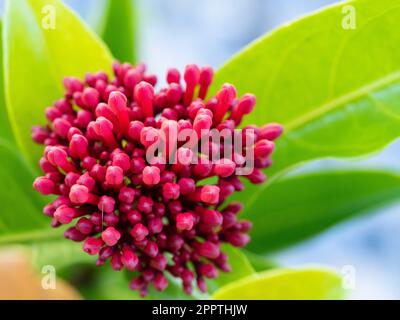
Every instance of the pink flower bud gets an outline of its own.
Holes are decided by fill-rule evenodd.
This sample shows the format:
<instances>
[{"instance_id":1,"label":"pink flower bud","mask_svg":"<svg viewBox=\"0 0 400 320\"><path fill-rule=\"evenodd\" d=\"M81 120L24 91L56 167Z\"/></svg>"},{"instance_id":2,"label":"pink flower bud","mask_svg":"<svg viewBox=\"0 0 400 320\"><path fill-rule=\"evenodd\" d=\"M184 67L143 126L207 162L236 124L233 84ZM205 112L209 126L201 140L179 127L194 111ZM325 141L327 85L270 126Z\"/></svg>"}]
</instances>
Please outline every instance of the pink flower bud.
<instances>
[{"instance_id":1,"label":"pink flower bud","mask_svg":"<svg viewBox=\"0 0 400 320\"><path fill-rule=\"evenodd\" d=\"M160 181L160 170L158 167L152 166L148 166L144 168L143 173L143 181L146 185L151 186L157 185Z\"/></svg>"},{"instance_id":2,"label":"pink flower bud","mask_svg":"<svg viewBox=\"0 0 400 320\"><path fill-rule=\"evenodd\" d=\"M168 262L166 257L160 254L159 255L152 259L150 263L151 267L160 271L163 271L166 267Z\"/></svg>"},{"instance_id":3,"label":"pink flower bud","mask_svg":"<svg viewBox=\"0 0 400 320\"><path fill-rule=\"evenodd\" d=\"M256 168L255 168L251 174L246 176L245 176L251 183L256 184L260 184L266 181L266 175L260 170Z\"/></svg>"},{"instance_id":4,"label":"pink flower bud","mask_svg":"<svg viewBox=\"0 0 400 320\"><path fill-rule=\"evenodd\" d=\"M163 222L161 218L157 217L155 218L149 219L148 224L148 228L150 233L153 234L157 234L161 232L163 228Z\"/></svg>"},{"instance_id":5,"label":"pink flower bud","mask_svg":"<svg viewBox=\"0 0 400 320\"><path fill-rule=\"evenodd\" d=\"M201 264L199 268L200 274L207 278L212 279L216 279L218 276L218 271L213 264L209 263L205 263L207 264Z\"/></svg>"},{"instance_id":6,"label":"pink flower bud","mask_svg":"<svg viewBox=\"0 0 400 320\"><path fill-rule=\"evenodd\" d=\"M81 233L85 235L89 235L92 231L93 229L93 225L91 221L85 217L83 217L79 219L76 225L77 230L81 232Z\"/></svg>"},{"instance_id":7,"label":"pink flower bud","mask_svg":"<svg viewBox=\"0 0 400 320\"><path fill-rule=\"evenodd\" d=\"M145 254L152 258L156 257L157 256L159 251L158 247L156 243L152 241L148 241L148 242L143 250Z\"/></svg>"},{"instance_id":8,"label":"pink flower bud","mask_svg":"<svg viewBox=\"0 0 400 320\"><path fill-rule=\"evenodd\" d=\"M207 241L203 243L195 243L195 247L196 251L199 255L210 259L214 259L218 257L220 253L220 249L219 246L213 243Z\"/></svg>"},{"instance_id":9,"label":"pink flower bud","mask_svg":"<svg viewBox=\"0 0 400 320\"><path fill-rule=\"evenodd\" d=\"M228 159L222 159L217 161L214 167L214 174L221 177L225 178L230 176L234 173L236 166L236 165L232 160Z\"/></svg>"},{"instance_id":10,"label":"pink flower bud","mask_svg":"<svg viewBox=\"0 0 400 320\"><path fill-rule=\"evenodd\" d=\"M201 199L204 203L214 205L212 204L217 204L219 200L219 196L220 188L216 186L203 186L201 190L201 195L200 197Z\"/></svg>"},{"instance_id":11,"label":"pink flower bud","mask_svg":"<svg viewBox=\"0 0 400 320\"><path fill-rule=\"evenodd\" d=\"M119 192L119 196L118 197L120 201L131 204L134 201L136 192L135 194L135 190L127 187L122 187Z\"/></svg>"},{"instance_id":12,"label":"pink flower bud","mask_svg":"<svg viewBox=\"0 0 400 320\"><path fill-rule=\"evenodd\" d=\"M61 118L57 118L53 123L54 130L59 136L63 138L67 138L68 134L68 130L69 131L71 127L71 123L70 122L66 120Z\"/></svg>"},{"instance_id":13,"label":"pink flower bud","mask_svg":"<svg viewBox=\"0 0 400 320\"><path fill-rule=\"evenodd\" d=\"M280 124L274 123L270 123L272 124L267 124L262 127L260 131L259 139L266 139L272 141L277 139L283 132L283 128Z\"/></svg>"},{"instance_id":14,"label":"pink flower bud","mask_svg":"<svg viewBox=\"0 0 400 320\"><path fill-rule=\"evenodd\" d=\"M141 221L142 218L140 212L136 210L133 210L127 213L127 218L132 225L134 225Z\"/></svg>"},{"instance_id":15,"label":"pink flower bud","mask_svg":"<svg viewBox=\"0 0 400 320\"><path fill-rule=\"evenodd\" d=\"M119 167L125 172L127 172L130 168L130 157L126 154L121 152L113 156L112 161L113 166L115 166Z\"/></svg>"},{"instance_id":16,"label":"pink flower bud","mask_svg":"<svg viewBox=\"0 0 400 320\"><path fill-rule=\"evenodd\" d=\"M204 99L206 97L207 93L209 87L212 82L214 73L213 74L213 69L209 66L205 66L201 68L200 73L200 77L199 81L200 85L199 97L200 99Z\"/></svg>"},{"instance_id":17,"label":"pink flower bud","mask_svg":"<svg viewBox=\"0 0 400 320\"><path fill-rule=\"evenodd\" d=\"M131 169L132 173L137 174L143 173L142 172L146 166L146 163L144 159L142 158L133 158L131 161Z\"/></svg>"},{"instance_id":18,"label":"pink flower bud","mask_svg":"<svg viewBox=\"0 0 400 320\"><path fill-rule=\"evenodd\" d=\"M221 226L223 221L223 217L221 213L215 210L205 209L204 211L203 209L201 216L201 220L204 224L208 226L213 227Z\"/></svg>"},{"instance_id":19,"label":"pink flower bud","mask_svg":"<svg viewBox=\"0 0 400 320\"><path fill-rule=\"evenodd\" d=\"M109 227L103 231L101 236L103 241L109 246L113 246L116 245L121 237L121 234L113 227Z\"/></svg>"},{"instance_id":20,"label":"pink flower bud","mask_svg":"<svg viewBox=\"0 0 400 320\"><path fill-rule=\"evenodd\" d=\"M89 199L89 191L87 187L86 186L75 184L77 185L73 185L70 190L69 197L72 202L76 204L82 204L86 203Z\"/></svg>"},{"instance_id":21,"label":"pink flower bud","mask_svg":"<svg viewBox=\"0 0 400 320\"><path fill-rule=\"evenodd\" d=\"M43 177L38 177L40 178L36 178L33 185L35 189L39 192L44 195L49 195L53 193L55 187L55 183L51 180L47 178Z\"/></svg>"},{"instance_id":22,"label":"pink flower bud","mask_svg":"<svg viewBox=\"0 0 400 320\"><path fill-rule=\"evenodd\" d=\"M195 190L195 182L193 179L189 178L181 178L178 182L180 193L183 195L187 195L194 192Z\"/></svg>"},{"instance_id":23,"label":"pink flower bud","mask_svg":"<svg viewBox=\"0 0 400 320\"><path fill-rule=\"evenodd\" d=\"M264 158L270 156L273 151L275 147L275 146L274 142L264 139L263 140L259 140L255 145L254 150L254 154L255 158Z\"/></svg>"},{"instance_id":24,"label":"pink flower bud","mask_svg":"<svg viewBox=\"0 0 400 320\"><path fill-rule=\"evenodd\" d=\"M72 156L77 157L82 159L86 157L88 153L87 149L88 147L88 142L86 138L82 135L76 134L74 135L73 135L70 141L69 148L69 150Z\"/></svg>"},{"instance_id":25,"label":"pink flower bud","mask_svg":"<svg viewBox=\"0 0 400 320\"><path fill-rule=\"evenodd\" d=\"M152 127L145 127L141 130L140 135L140 140L141 144L147 148L151 146L158 141L159 137L159 135L158 130Z\"/></svg>"},{"instance_id":26,"label":"pink flower bud","mask_svg":"<svg viewBox=\"0 0 400 320\"><path fill-rule=\"evenodd\" d=\"M135 89L134 96L136 101L142 109L145 117L153 117L153 107L154 89L152 85L146 82L141 81L136 87L135 85Z\"/></svg>"},{"instance_id":27,"label":"pink flower bud","mask_svg":"<svg viewBox=\"0 0 400 320\"><path fill-rule=\"evenodd\" d=\"M86 172L81 176L80 176L76 182L77 184L85 186L89 191L92 191L94 188L96 183L94 179Z\"/></svg>"},{"instance_id":28,"label":"pink flower bud","mask_svg":"<svg viewBox=\"0 0 400 320\"><path fill-rule=\"evenodd\" d=\"M178 214L176 218L176 225L177 229L181 231L186 230L190 230L193 228L194 222L194 218L192 214L190 213L180 213L182 214Z\"/></svg>"},{"instance_id":29,"label":"pink flower bud","mask_svg":"<svg viewBox=\"0 0 400 320\"><path fill-rule=\"evenodd\" d=\"M115 115L117 117L119 126L122 132L122 133L126 134L128 132L129 120L129 112L127 106L127 100L126 96L122 93L118 91L114 91L110 93L108 100L108 104Z\"/></svg>"},{"instance_id":30,"label":"pink flower bud","mask_svg":"<svg viewBox=\"0 0 400 320\"><path fill-rule=\"evenodd\" d=\"M218 125L223 119L226 113L237 95L235 87L230 84L224 84L222 88L217 94L218 105L215 111L213 121L215 125Z\"/></svg>"},{"instance_id":31,"label":"pink flower bud","mask_svg":"<svg viewBox=\"0 0 400 320\"><path fill-rule=\"evenodd\" d=\"M144 196L141 196L138 201L137 206L138 210L144 213L149 213L153 210L152 209L154 203L152 199L148 197Z\"/></svg>"},{"instance_id":32,"label":"pink flower bud","mask_svg":"<svg viewBox=\"0 0 400 320\"><path fill-rule=\"evenodd\" d=\"M83 245L83 250L87 253L91 255L95 255L99 253L100 250L103 245L103 241L102 240L98 238L90 237L91 238L87 238Z\"/></svg>"},{"instance_id":33,"label":"pink flower bud","mask_svg":"<svg viewBox=\"0 0 400 320\"><path fill-rule=\"evenodd\" d=\"M129 137L134 140L137 141L141 140L140 139L140 135L141 131L144 127L144 124L140 121L136 121L138 120L130 122L128 132Z\"/></svg>"},{"instance_id":34,"label":"pink flower bud","mask_svg":"<svg viewBox=\"0 0 400 320\"><path fill-rule=\"evenodd\" d=\"M227 233L225 237L227 241L228 242L232 244L233 246L238 247L243 247L250 241L250 237L247 234L239 232L233 232L231 233Z\"/></svg>"},{"instance_id":35,"label":"pink flower bud","mask_svg":"<svg viewBox=\"0 0 400 320\"><path fill-rule=\"evenodd\" d=\"M185 68L184 75L184 79L186 83L186 90L184 96L184 105L188 105L192 102L196 85L199 83L200 77L200 71L197 65L187 65Z\"/></svg>"},{"instance_id":36,"label":"pink flower bud","mask_svg":"<svg viewBox=\"0 0 400 320\"><path fill-rule=\"evenodd\" d=\"M137 256L130 248L126 247L124 247L122 251L121 260L122 264L124 265L127 270L131 271L135 271L136 268L139 262L139 260Z\"/></svg>"},{"instance_id":37,"label":"pink flower bud","mask_svg":"<svg viewBox=\"0 0 400 320\"><path fill-rule=\"evenodd\" d=\"M75 217L75 210L65 205L60 205L62 206L58 207L54 214L54 216L57 220L59 222L62 224L69 224Z\"/></svg>"},{"instance_id":38,"label":"pink flower bud","mask_svg":"<svg viewBox=\"0 0 400 320\"><path fill-rule=\"evenodd\" d=\"M120 167L116 166L111 166L107 168L106 175L105 179L106 183L112 186L119 186L122 184L124 177L123 171Z\"/></svg>"},{"instance_id":39,"label":"pink flower bud","mask_svg":"<svg viewBox=\"0 0 400 320\"><path fill-rule=\"evenodd\" d=\"M115 201L112 197L106 196L102 196L99 201L98 204L98 209L103 212L108 213L112 213L114 210L115 205Z\"/></svg>"},{"instance_id":40,"label":"pink flower bud","mask_svg":"<svg viewBox=\"0 0 400 320\"><path fill-rule=\"evenodd\" d=\"M94 110L100 101L100 97L98 92L96 89L92 88L85 88L82 94L82 99L83 103L87 106L87 108Z\"/></svg>"},{"instance_id":41,"label":"pink flower bud","mask_svg":"<svg viewBox=\"0 0 400 320\"><path fill-rule=\"evenodd\" d=\"M164 291L168 286L168 281L166 277L161 273L156 273L158 274L154 277L153 282L154 288L158 291Z\"/></svg>"},{"instance_id":42,"label":"pink flower bud","mask_svg":"<svg viewBox=\"0 0 400 320\"><path fill-rule=\"evenodd\" d=\"M163 195L164 199L169 200L175 200L179 198L180 192L180 188L178 184L172 183L165 183L163 186Z\"/></svg>"},{"instance_id":43,"label":"pink flower bud","mask_svg":"<svg viewBox=\"0 0 400 320\"><path fill-rule=\"evenodd\" d=\"M132 229L130 233L135 239L137 241L142 241L149 233L148 229L142 224L141 223L137 223Z\"/></svg>"},{"instance_id":44,"label":"pink flower bud","mask_svg":"<svg viewBox=\"0 0 400 320\"><path fill-rule=\"evenodd\" d=\"M119 271L123 269L124 264L123 264L121 255L117 252L113 254L111 258L111 263L110 261L111 266L115 271Z\"/></svg>"},{"instance_id":45,"label":"pink flower bud","mask_svg":"<svg viewBox=\"0 0 400 320\"><path fill-rule=\"evenodd\" d=\"M180 73L176 68L172 68L167 70L167 75L166 79L169 84L174 83L178 83L179 85L180 79Z\"/></svg>"},{"instance_id":46,"label":"pink flower bud","mask_svg":"<svg viewBox=\"0 0 400 320\"><path fill-rule=\"evenodd\" d=\"M69 228L64 232L64 237L75 242L80 242L86 239L86 235L82 234L77 228L73 227Z\"/></svg>"}]
</instances>

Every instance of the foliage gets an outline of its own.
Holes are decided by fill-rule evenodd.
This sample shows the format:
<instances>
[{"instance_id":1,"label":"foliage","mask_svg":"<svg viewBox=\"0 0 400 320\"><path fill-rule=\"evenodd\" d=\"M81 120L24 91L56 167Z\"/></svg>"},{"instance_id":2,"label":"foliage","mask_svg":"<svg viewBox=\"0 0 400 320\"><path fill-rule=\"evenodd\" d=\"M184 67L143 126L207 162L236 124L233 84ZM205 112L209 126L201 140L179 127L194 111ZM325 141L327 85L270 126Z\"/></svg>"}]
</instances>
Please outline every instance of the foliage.
<instances>
[{"instance_id":1,"label":"foliage","mask_svg":"<svg viewBox=\"0 0 400 320\"><path fill-rule=\"evenodd\" d=\"M400 135L400 33L400 0L356 0L345 3L355 7L357 14L357 29L348 31L341 27L343 3L332 6L279 28L250 45L225 64L217 73L213 92L225 82L233 82L241 94L248 92L256 93L258 104L248 123L281 122L285 127L285 136L278 142L274 168L267 171L272 178L268 185L254 187L249 185L235 198L245 202L244 216L254 221L253 240L248 248L252 253L229 250L234 272L208 284L215 299L246 298L269 299L335 299L343 297L340 280L333 271L318 267L292 270L282 269L253 253L264 253L283 248L315 235L338 223L394 201L400 190L399 175L389 172L366 170L317 172L290 177L286 175L291 169L309 161L329 157L356 157L378 151ZM110 70L113 58L110 51L119 59L132 61L136 60L133 6L130 1L103 1L105 10L97 31L111 50L68 8L59 0L8 0L5 9L0 66L3 70L0 95L0 176L1 182L0 245L24 243L32 250L38 266L46 263L65 268L73 264L87 262L88 257L76 253L78 246L61 240L61 231L51 231L41 214L42 199L33 192L31 186L41 151L30 139L30 126L43 123L43 110L61 95L63 76L83 77L86 71ZM85 295L92 298L127 298L126 279L120 273L115 283L109 271L97 274L98 282ZM43 8L51 6L57 14L55 29L44 25ZM152 298L181 298L181 292L172 285L163 296L153 293ZM115 18L123 11L125 19ZM105 286L113 286L113 295Z\"/></svg>"}]
</instances>

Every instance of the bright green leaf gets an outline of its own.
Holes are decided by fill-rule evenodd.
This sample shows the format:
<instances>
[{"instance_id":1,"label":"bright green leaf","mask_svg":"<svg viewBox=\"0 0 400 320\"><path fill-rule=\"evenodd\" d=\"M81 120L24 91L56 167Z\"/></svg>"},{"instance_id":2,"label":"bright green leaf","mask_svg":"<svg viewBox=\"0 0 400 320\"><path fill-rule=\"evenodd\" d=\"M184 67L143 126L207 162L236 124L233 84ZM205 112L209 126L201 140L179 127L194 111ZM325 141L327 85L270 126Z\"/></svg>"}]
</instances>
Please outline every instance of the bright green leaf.
<instances>
[{"instance_id":1,"label":"bright green leaf","mask_svg":"<svg viewBox=\"0 0 400 320\"><path fill-rule=\"evenodd\" d=\"M136 60L136 50L135 46L136 34L135 29L136 31L134 0L102 0L93 2L96 7L92 11L97 14L100 12L100 16L95 17L90 20L95 20L93 23L96 31L109 47L115 57L121 61L134 63ZM99 6L103 9L99 10Z\"/></svg>"},{"instance_id":2,"label":"bright green leaf","mask_svg":"<svg viewBox=\"0 0 400 320\"><path fill-rule=\"evenodd\" d=\"M327 157L351 157L372 152L382 148L400 135L400 32L400 0L358 0L337 4L281 27L250 45L222 67L217 73L213 89L214 93L225 81L235 84L240 94L251 92L257 95L257 105L253 113L245 118L246 123L255 123L261 125L268 122L281 122L285 128L285 135L278 141L273 167L267 171L273 176L283 172L293 166L309 160ZM349 21L348 11L342 12L343 8L349 5L355 7L356 29L342 28L342 20ZM266 203L263 199L264 193L259 192L262 188L249 186L242 199L246 202L251 194L256 191L260 203L258 209L266 211Z\"/></svg>"},{"instance_id":3,"label":"bright green leaf","mask_svg":"<svg viewBox=\"0 0 400 320\"><path fill-rule=\"evenodd\" d=\"M13 141L13 139L10 125L7 112L5 100L4 95L4 89L3 66L3 53L1 47L0 50L0 138L6 141ZM0 20L0 44L2 41L2 23Z\"/></svg>"},{"instance_id":4,"label":"bright green leaf","mask_svg":"<svg viewBox=\"0 0 400 320\"><path fill-rule=\"evenodd\" d=\"M264 300L277 300L281 299L294 300L322 300L341 299L345 296L341 279L336 273L328 269L322 268L306 268L304 269L280 269L269 271L237 281L226 286L217 291L212 297L214 299L238 300L239 299L247 300L251 299Z\"/></svg>"},{"instance_id":5,"label":"bright green leaf","mask_svg":"<svg viewBox=\"0 0 400 320\"><path fill-rule=\"evenodd\" d=\"M83 77L86 72L94 72L102 70L111 72L112 58L107 48L79 19L75 14L58 0L9 0L6 4L3 35L4 39L4 63L6 100L12 127L18 144L24 154L35 167L43 148L35 146L31 140L30 133L32 125L42 124L45 122L44 109L63 96L62 87L62 81L64 76L72 76Z\"/></svg>"},{"instance_id":6,"label":"bright green leaf","mask_svg":"<svg viewBox=\"0 0 400 320\"><path fill-rule=\"evenodd\" d=\"M266 187L261 196L262 201L254 201L248 208L244 216L250 219L253 223L251 234L252 240L246 249L258 253L264 253L291 245L316 234L344 220L369 212L374 209L388 204L399 199L400 189L400 176L384 172L363 170L353 171L336 171L308 174L280 180Z\"/></svg>"}]
</instances>

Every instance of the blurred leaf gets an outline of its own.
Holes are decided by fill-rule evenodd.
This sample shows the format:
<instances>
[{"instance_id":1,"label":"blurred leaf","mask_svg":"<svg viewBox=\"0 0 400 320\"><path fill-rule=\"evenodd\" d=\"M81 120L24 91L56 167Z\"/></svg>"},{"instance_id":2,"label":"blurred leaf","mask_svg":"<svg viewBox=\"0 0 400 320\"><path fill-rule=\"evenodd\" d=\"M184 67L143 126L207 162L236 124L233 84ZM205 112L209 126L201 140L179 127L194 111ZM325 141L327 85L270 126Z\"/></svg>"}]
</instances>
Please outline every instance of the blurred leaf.
<instances>
[{"instance_id":1,"label":"blurred leaf","mask_svg":"<svg viewBox=\"0 0 400 320\"><path fill-rule=\"evenodd\" d=\"M40 269L46 265L52 265L58 270L67 268L75 264L88 263L95 265L96 257L87 254L82 248L82 243L75 243L62 237L61 233L57 239L50 242L48 241L32 243L26 246L31 252L35 266Z\"/></svg>"},{"instance_id":2,"label":"blurred leaf","mask_svg":"<svg viewBox=\"0 0 400 320\"><path fill-rule=\"evenodd\" d=\"M261 255L255 254L244 249L240 251L246 256L246 257L253 268L256 272L262 272L270 269L274 269L278 267L276 263Z\"/></svg>"},{"instance_id":3,"label":"blurred leaf","mask_svg":"<svg viewBox=\"0 0 400 320\"><path fill-rule=\"evenodd\" d=\"M226 80L236 85L239 94L251 92L257 96L257 105L253 113L245 118L245 124L254 123L261 125L267 122L281 122L285 128L285 135L278 141L273 167L267 171L275 176L293 166L309 160L327 157L351 157L373 152L382 148L400 135L400 32L400 0L359 0L339 3L289 24L283 26L254 42L228 62L217 73L212 92L215 92ZM246 184L248 190L239 198L246 203L252 194L257 191L258 211L266 211L267 202L263 200L266 193L262 187ZM342 11L344 7L350 5L354 7L356 14L356 30L342 28L342 21L348 21L349 11Z\"/></svg>"},{"instance_id":4,"label":"blurred leaf","mask_svg":"<svg viewBox=\"0 0 400 320\"><path fill-rule=\"evenodd\" d=\"M228 261L233 271L227 273L220 271L217 279L213 281L208 283L210 292L212 292L225 285L231 282L237 281L239 279L255 274L255 271L246 256L238 249L234 248L230 245L222 245L222 251L228 255Z\"/></svg>"},{"instance_id":5,"label":"blurred leaf","mask_svg":"<svg viewBox=\"0 0 400 320\"><path fill-rule=\"evenodd\" d=\"M253 223L251 234L252 240L247 247L248 250L258 253L264 253L291 245L320 232L338 223L350 218L369 212L373 209L389 204L399 199L400 189L400 176L384 172L363 170L353 171L335 171L309 174L287 178L276 182L267 186L262 194L262 201L256 201L250 205L244 216L250 219Z\"/></svg>"},{"instance_id":6,"label":"blurred leaf","mask_svg":"<svg viewBox=\"0 0 400 320\"><path fill-rule=\"evenodd\" d=\"M280 299L295 300L313 300L336 299L342 299L345 295L341 285L341 278L334 272L328 269L313 267L315 268L293 269L279 269L260 273L256 276L251 276L230 284L217 291L212 297L214 299L237 300L241 299L246 300L252 299L263 300L276 300Z\"/></svg>"},{"instance_id":7,"label":"blurred leaf","mask_svg":"<svg viewBox=\"0 0 400 320\"><path fill-rule=\"evenodd\" d=\"M18 144L24 154L36 168L43 147L36 147L31 140L30 133L32 125L45 123L44 109L63 96L62 81L65 76L72 76L83 77L86 72L94 72L102 70L111 72L112 58L107 48L77 17L74 13L58 0L8 0L6 4L4 24L4 59L6 100L12 127Z\"/></svg>"},{"instance_id":8,"label":"blurred leaf","mask_svg":"<svg viewBox=\"0 0 400 320\"><path fill-rule=\"evenodd\" d=\"M13 141L13 138L9 121L6 106L4 94L4 87L3 60L3 52L1 46L0 49L0 139L2 139L6 141ZM2 43L2 22L0 19L0 43Z\"/></svg>"},{"instance_id":9,"label":"blurred leaf","mask_svg":"<svg viewBox=\"0 0 400 320\"><path fill-rule=\"evenodd\" d=\"M110 267L108 264L99 268L92 270L91 278L93 277L88 283L80 287L78 286L79 291L83 295L85 299L106 300L130 300L141 299L138 291L132 291L129 287L129 283L124 272L117 272Z\"/></svg>"},{"instance_id":10,"label":"blurred leaf","mask_svg":"<svg viewBox=\"0 0 400 320\"><path fill-rule=\"evenodd\" d=\"M31 240L41 238L54 232L48 227L49 220L41 214L43 203L43 199L32 189L33 175L27 165L17 152L14 147L0 139L0 157L1 161L0 170L0 181L2 181L0 189L0 200L2 205L0 215L0 244L9 243L16 241Z\"/></svg>"},{"instance_id":11,"label":"blurred leaf","mask_svg":"<svg viewBox=\"0 0 400 320\"><path fill-rule=\"evenodd\" d=\"M95 30L108 46L116 59L121 61L134 63L136 60L136 30L134 0L102 0L93 2L96 7L91 10L97 14L100 12L100 15L91 19ZM98 10L100 6L103 10Z\"/></svg>"}]
</instances>

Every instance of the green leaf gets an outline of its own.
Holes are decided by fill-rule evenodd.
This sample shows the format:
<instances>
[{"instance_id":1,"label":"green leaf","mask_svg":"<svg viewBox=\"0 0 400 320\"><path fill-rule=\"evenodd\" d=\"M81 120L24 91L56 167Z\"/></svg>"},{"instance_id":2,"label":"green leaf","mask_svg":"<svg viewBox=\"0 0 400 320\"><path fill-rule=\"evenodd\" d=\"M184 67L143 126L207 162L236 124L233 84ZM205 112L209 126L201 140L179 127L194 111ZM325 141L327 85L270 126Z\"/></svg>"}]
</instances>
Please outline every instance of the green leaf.
<instances>
[{"instance_id":1,"label":"green leaf","mask_svg":"<svg viewBox=\"0 0 400 320\"><path fill-rule=\"evenodd\" d=\"M247 250L244 249L240 251L245 255L252 267L256 272L260 272L268 270L277 268L278 266L276 263L269 259L261 255L255 254Z\"/></svg>"},{"instance_id":2,"label":"green leaf","mask_svg":"<svg viewBox=\"0 0 400 320\"><path fill-rule=\"evenodd\" d=\"M334 272L328 269L316 268L294 269L278 269L261 273L256 276L252 276L230 284L217 291L212 297L213 299L236 300L240 299L247 300L251 299L264 300L278 300L282 299L293 300L310 300L341 299L345 296L344 291L341 285L341 278Z\"/></svg>"},{"instance_id":3,"label":"green leaf","mask_svg":"<svg viewBox=\"0 0 400 320\"><path fill-rule=\"evenodd\" d=\"M91 20L95 30L108 46L115 57L121 61L134 63L136 60L136 50L135 46L136 34L136 30L134 0L120 0L116 1L110 0L104 0L100 1L95 1L93 11L97 16L100 11L100 16L93 17ZM99 5L102 10L99 10Z\"/></svg>"},{"instance_id":4,"label":"green leaf","mask_svg":"<svg viewBox=\"0 0 400 320\"><path fill-rule=\"evenodd\" d=\"M89 255L83 251L81 243L75 243L64 238L63 238L61 234L57 240L50 242L38 242L26 245L25 247L30 250L34 264L40 270L47 265L51 265L55 267L57 271L68 268L73 265L85 263L89 263L94 266L96 261L96 257Z\"/></svg>"},{"instance_id":5,"label":"green leaf","mask_svg":"<svg viewBox=\"0 0 400 320\"><path fill-rule=\"evenodd\" d=\"M40 156L43 148L35 146L31 140L30 133L32 125L42 124L45 122L44 109L63 96L62 83L63 77L68 76L83 77L86 72L94 72L103 70L111 73L112 58L107 48L84 24L75 14L58 0L9 0L6 4L3 35L5 86L6 100L12 127L18 144L25 155L35 167Z\"/></svg>"},{"instance_id":6,"label":"green leaf","mask_svg":"<svg viewBox=\"0 0 400 320\"><path fill-rule=\"evenodd\" d=\"M222 251L228 255L228 261L232 269L231 272L226 273L221 271L219 272L219 276L216 280L208 282L210 293L225 285L231 282L237 281L239 279L255 274L255 271L246 256L238 249L234 248L230 245L222 245Z\"/></svg>"},{"instance_id":7,"label":"green leaf","mask_svg":"<svg viewBox=\"0 0 400 320\"><path fill-rule=\"evenodd\" d=\"M55 232L48 227L49 220L41 213L43 205L43 199L32 189L33 175L25 162L11 145L0 139L0 157L1 161L0 170L0 179L1 183L0 190L1 211L0 216L0 244L10 243L20 241L32 240L44 237Z\"/></svg>"},{"instance_id":8,"label":"green leaf","mask_svg":"<svg viewBox=\"0 0 400 320\"><path fill-rule=\"evenodd\" d=\"M14 143L4 98L3 75L3 58L2 49L0 46L0 67L1 71L0 78L0 178L2 185L0 188L0 201L2 204L2 208L0 216L0 245L6 243L30 241L45 238L55 232L48 227L49 221L41 213L44 202L44 198L40 196L33 190L32 185L34 179L34 175L29 166L19 153ZM2 37L2 25L0 22L0 42Z\"/></svg>"},{"instance_id":9,"label":"green leaf","mask_svg":"<svg viewBox=\"0 0 400 320\"><path fill-rule=\"evenodd\" d=\"M269 172L276 174L305 161L325 157L351 157L372 152L380 149L400 135L400 45L400 32L400 0L358 0L337 4L285 25L251 44L227 63L218 71L212 92L214 92L225 82L233 83L241 94L252 91L257 97L257 105L254 112L245 119L246 123L255 123L261 125L267 122L281 122L285 128L285 134L278 142L273 167ZM344 6L354 6L356 22L356 30L342 28L342 20L348 21L349 10L342 12Z\"/></svg>"},{"instance_id":10,"label":"green leaf","mask_svg":"<svg viewBox=\"0 0 400 320\"><path fill-rule=\"evenodd\" d=\"M78 286L79 292L83 295L85 299L106 300L134 300L141 299L138 291L132 291L129 287L129 283L126 278L125 274L122 272L117 272L107 265L100 268L96 268L91 275L93 279L87 284L81 287Z\"/></svg>"},{"instance_id":11,"label":"green leaf","mask_svg":"<svg viewBox=\"0 0 400 320\"><path fill-rule=\"evenodd\" d=\"M251 252L264 253L283 248L319 233L332 226L347 219L355 217L382 206L387 205L399 199L400 189L400 175L377 171L359 170L350 171L334 171L308 174L292 177L277 181L267 186L261 196L262 201L254 201L248 208L244 216L253 222L253 228L251 232L252 240L247 247Z\"/></svg>"},{"instance_id":12,"label":"green leaf","mask_svg":"<svg viewBox=\"0 0 400 320\"><path fill-rule=\"evenodd\" d=\"M0 48L0 138L6 141L13 141L13 138L7 112L4 94L4 89L3 66L3 55L2 48ZM2 23L0 20L0 44L2 41Z\"/></svg>"}]
</instances>

